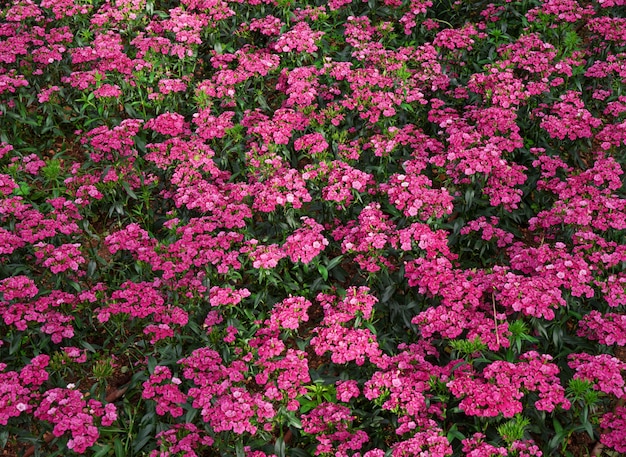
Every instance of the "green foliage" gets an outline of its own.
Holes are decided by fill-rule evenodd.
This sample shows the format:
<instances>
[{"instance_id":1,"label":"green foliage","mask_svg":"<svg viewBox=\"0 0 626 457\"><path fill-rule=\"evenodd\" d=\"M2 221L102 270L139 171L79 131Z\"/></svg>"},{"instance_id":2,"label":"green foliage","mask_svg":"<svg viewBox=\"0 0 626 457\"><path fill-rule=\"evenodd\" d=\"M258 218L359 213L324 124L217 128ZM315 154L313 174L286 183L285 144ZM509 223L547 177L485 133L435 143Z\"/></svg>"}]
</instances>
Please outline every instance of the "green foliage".
<instances>
[{"instance_id":1,"label":"green foliage","mask_svg":"<svg viewBox=\"0 0 626 457\"><path fill-rule=\"evenodd\" d=\"M507 446L511 446L516 441L521 440L526 437L526 428L531 424L531 420L518 414L511 420L498 426L497 430L503 440L506 442Z\"/></svg>"}]
</instances>

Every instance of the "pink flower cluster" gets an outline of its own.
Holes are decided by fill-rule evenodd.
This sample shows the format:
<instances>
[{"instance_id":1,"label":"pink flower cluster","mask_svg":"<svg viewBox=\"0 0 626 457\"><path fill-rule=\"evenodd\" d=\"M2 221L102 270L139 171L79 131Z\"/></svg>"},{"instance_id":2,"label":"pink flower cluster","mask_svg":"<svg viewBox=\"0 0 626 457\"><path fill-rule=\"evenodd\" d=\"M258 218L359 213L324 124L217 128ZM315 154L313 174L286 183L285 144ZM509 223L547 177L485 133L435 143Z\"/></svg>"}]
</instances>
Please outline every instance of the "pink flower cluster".
<instances>
[{"instance_id":1,"label":"pink flower cluster","mask_svg":"<svg viewBox=\"0 0 626 457\"><path fill-rule=\"evenodd\" d=\"M280 260L286 257L286 253L276 244L265 245L260 243L255 239L248 241L246 246L241 249L241 253L246 253L252 263L253 268L258 269L271 269L275 268Z\"/></svg>"},{"instance_id":2,"label":"pink flower cluster","mask_svg":"<svg viewBox=\"0 0 626 457\"><path fill-rule=\"evenodd\" d=\"M497 243L498 248L503 248L511 245L514 239L514 235L497 227L499 219L493 215L488 222L484 216L482 216L477 219L469 222L461 229L461 234L466 235L472 232L482 232L481 238L486 241L490 241L495 238Z\"/></svg>"},{"instance_id":3,"label":"pink flower cluster","mask_svg":"<svg viewBox=\"0 0 626 457\"><path fill-rule=\"evenodd\" d=\"M48 380L49 376L45 369L48 365L50 357L46 355L41 355L32 359L29 364L23 367L19 373L12 371L5 371L7 365L0 362L0 425L6 426L9 420L13 417L18 417L24 412L32 412L39 397L38 388Z\"/></svg>"},{"instance_id":4,"label":"pink flower cluster","mask_svg":"<svg viewBox=\"0 0 626 457\"><path fill-rule=\"evenodd\" d=\"M203 454L198 454L196 450L202 452L202 448L211 446L214 442L213 438L207 435L200 429L193 424L188 423L182 424L175 424L166 430L159 432L156 436L159 449L151 452L150 457L174 457L184 451L186 457L198 457Z\"/></svg>"},{"instance_id":5,"label":"pink flower cluster","mask_svg":"<svg viewBox=\"0 0 626 457\"><path fill-rule=\"evenodd\" d=\"M53 435L59 438L69 431L71 437L67 443L67 447L77 453L81 454L86 452L88 448L95 444L100 434L95 418L103 426L109 426L117 420L117 414L115 406L110 403L103 406L101 402L91 399L87 401L81 391L70 388L65 389L55 388L47 391L43 394L38 406L34 412L34 417L54 424Z\"/></svg>"},{"instance_id":6,"label":"pink flower cluster","mask_svg":"<svg viewBox=\"0 0 626 457\"><path fill-rule=\"evenodd\" d=\"M355 260L361 268L369 272L375 272L380 270L382 266L392 266L383 255L386 246L395 246L397 242L394 232L395 228L389 217L381 211L379 203L374 203L364 207L358 217L358 221L351 220L347 225L337 227L333 232L333 236L337 242L341 239L342 253L356 253Z\"/></svg>"},{"instance_id":7,"label":"pink flower cluster","mask_svg":"<svg viewBox=\"0 0 626 457\"><path fill-rule=\"evenodd\" d=\"M165 299L159 290L160 280L156 280L151 283L146 282L138 283L128 281L121 285L120 289L113 292L106 301L106 305L98 309L97 319L103 323L108 321L112 315L126 314L131 318L145 319L150 318L152 323L144 329L144 334L153 334L151 343L173 336L172 325L179 326L185 326L188 321L188 313L180 307L165 304Z\"/></svg>"},{"instance_id":8,"label":"pink flower cluster","mask_svg":"<svg viewBox=\"0 0 626 457\"><path fill-rule=\"evenodd\" d=\"M272 176L262 181L254 183L249 187L249 192L255 196L252 209L263 212L274 212L277 206L285 206L289 205L297 209L302 208L304 203L310 202L312 198L300 173L295 169L282 166L272 171Z\"/></svg>"},{"instance_id":9,"label":"pink flower cluster","mask_svg":"<svg viewBox=\"0 0 626 457\"><path fill-rule=\"evenodd\" d=\"M426 455L436 457L442 457L452 455L452 447L447 438L443 435L443 431L434 428L423 431L418 431L410 438L404 441L399 442L393 445L392 457L407 457L415 455Z\"/></svg>"},{"instance_id":10,"label":"pink flower cluster","mask_svg":"<svg viewBox=\"0 0 626 457\"><path fill-rule=\"evenodd\" d=\"M626 452L626 407L622 406L618 406L615 411L604 415L600 424L604 430L600 437L600 441L605 445L617 451L622 453Z\"/></svg>"},{"instance_id":11,"label":"pink flower cluster","mask_svg":"<svg viewBox=\"0 0 626 457\"><path fill-rule=\"evenodd\" d=\"M167 112L149 120L144 124L143 128L153 130L161 134L176 137L188 131L188 124L184 122L184 117L177 113L171 113Z\"/></svg>"},{"instance_id":12,"label":"pink flower cluster","mask_svg":"<svg viewBox=\"0 0 626 457\"><path fill-rule=\"evenodd\" d=\"M308 24L309 23L303 21L298 23L288 31L280 35L275 42L271 45L273 50L280 53L298 52L299 53L314 53L318 48L315 42L319 40L324 34L324 32L314 32Z\"/></svg>"},{"instance_id":13,"label":"pink flower cluster","mask_svg":"<svg viewBox=\"0 0 626 457\"><path fill-rule=\"evenodd\" d=\"M294 297L290 296L273 306L270 318L266 323L269 329L273 330L282 329L287 329L294 330L298 329L301 323L310 320L307 311L312 304L311 302L303 297Z\"/></svg>"},{"instance_id":14,"label":"pink flower cluster","mask_svg":"<svg viewBox=\"0 0 626 457\"><path fill-rule=\"evenodd\" d=\"M244 299L250 296L251 294L249 290L245 288L241 289L235 289L228 287L213 286L210 290L209 295L209 301L212 307L225 306L234 306L239 304Z\"/></svg>"},{"instance_id":15,"label":"pink flower cluster","mask_svg":"<svg viewBox=\"0 0 626 457\"><path fill-rule=\"evenodd\" d=\"M441 406L436 400L430 381L432 377L449 378L449 372L447 368L442 369L429 361L426 357L438 355L437 351L430 343L422 342L410 345L402 344L398 346L401 352L391 357L384 356L378 365L379 370L373 373L370 380L366 381L363 390L363 394L368 400L380 402L383 409L398 413L400 425L396 430L396 434L401 435L414 432L418 427L433 428L434 422L429 416L439 417L442 411Z\"/></svg>"},{"instance_id":16,"label":"pink flower cluster","mask_svg":"<svg viewBox=\"0 0 626 457\"><path fill-rule=\"evenodd\" d=\"M77 272L82 264L86 262L80 250L81 245L78 243L66 244L56 247L46 243L40 242L34 246L39 249L35 252L35 257L41 262L42 266L49 268L52 273L56 274L70 270Z\"/></svg>"},{"instance_id":17,"label":"pink flower cluster","mask_svg":"<svg viewBox=\"0 0 626 457\"><path fill-rule=\"evenodd\" d=\"M315 258L328 246L329 242L322 234L323 230L323 226L310 217L302 216L302 222L303 226L295 231L287 237L282 247L284 251L294 264L299 261L304 264L308 264Z\"/></svg>"},{"instance_id":18,"label":"pink flower cluster","mask_svg":"<svg viewBox=\"0 0 626 457\"><path fill-rule=\"evenodd\" d=\"M86 133L81 140L82 143L90 146L93 150L90 154L92 161L97 162L104 160L109 161L113 161L120 158L128 158L132 162L137 153L134 147L134 142L133 138L138 132L143 121L136 119L126 119L117 126L110 130L107 126L98 127Z\"/></svg>"},{"instance_id":19,"label":"pink flower cluster","mask_svg":"<svg viewBox=\"0 0 626 457\"><path fill-rule=\"evenodd\" d=\"M555 443L508 439L499 429L511 418L534 409L546 417L545 426L579 428L580 404L570 405L563 389L572 378L588 381L603 399L587 417L602 444L625 453L625 363L612 355L626 340L626 248L622 242L626 223L622 150L626 142L626 98L618 88L625 78L623 0L544 0L519 13L520 2L452 2L445 7L429 0L331 0L326 6L299 5L290 0L183 0L179 2L115 1L17 0L0 7L0 125L5 142L0 142L0 353L7 356L0 365L0 424L12 431L23 423L36 432L51 430L59 453L107 453L117 409L94 398L101 386L90 384L94 344L121 326L148 357L131 368L145 376L138 406L123 400L135 414L155 411L160 421L148 451L152 457L230 452L257 457L290 444L323 455L362 457L405 456L539 456ZM126 343L107 338L103 350L118 351ZM79 390L62 378L82 374ZM562 345L564 350L553 357L538 352ZM73 135L66 131L69 122L80 123ZM312 396L321 376L321 398Z\"/></svg>"},{"instance_id":20,"label":"pink flower cluster","mask_svg":"<svg viewBox=\"0 0 626 457\"><path fill-rule=\"evenodd\" d=\"M76 302L76 297L68 293L54 290L47 295L38 296L39 290L33 281L23 276L16 276L3 280L0 284L0 290L5 298L0 301L0 314L6 326L13 326L20 331L26 330L32 322L41 323L40 331L50 335L53 343L60 343L63 338L70 338L74 336L74 329L71 323L74 319L74 316L69 315L62 311L57 311L58 307L73 307Z\"/></svg>"},{"instance_id":21,"label":"pink flower cluster","mask_svg":"<svg viewBox=\"0 0 626 457\"><path fill-rule=\"evenodd\" d=\"M521 402L524 392L533 391L538 393L540 399L535 402L535 406L538 410L552 412L558 405L565 409L570 409L570 403L565 397L565 390L561 385L558 377L559 369L555 364L551 363L552 357L546 354L541 355L533 351L520 355L521 363L517 364L501 361L492 362L483 371L481 379L469 365L454 372L454 379L447 384L454 397L461 398L460 408L467 414L483 417L494 417L501 414L505 417L512 417L516 414L521 413L523 408Z\"/></svg>"},{"instance_id":22,"label":"pink flower cluster","mask_svg":"<svg viewBox=\"0 0 626 457\"><path fill-rule=\"evenodd\" d=\"M585 315L579 322L578 336L583 336L591 340L595 340L605 345L609 345L626 346L626 315L615 313L605 313L603 314L596 310L592 310L589 314Z\"/></svg>"},{"instance_id":23,"label":"pink flower cluster","mask_svg":"<svg viewBox=\"0 0 626 457\"><path fill-rule=\"evenodd\" d=\"M552 138L575 140L579 138L590 138L593 136L592 129L600 127L602 123L601 119L595 118L592 115L584 106L584 104L580 97L580 93L574 91L570 91L560 97L562 101L557 103L552 106L550 114L546 115L540 112L535 113L537 117L541 118L540 126L545 129Z\"/></svg>"},{"instance_id":24,"label":"pink flower cluster","mask_svg":"<svg viewBox=\"0 0 626 457\"><path fill-rule=\"evenodd\" d=\"M417 217L421 220L426 221L432 218L440 218L452 212L453 206L452 201L453 199L446 189L433 189L431 180L418 172L421 170L409 166L408 163L404 165L408 174L400 174L392 175L389 184L381 186L381 190L386 191L393 205L400 210L408 217Z\"/></svg>"},{"instance_id":25,"label":"pink flower cluster","mask_svg":"<svg viewBox=\"0 0 626 457\"><path fill-rule=\"evenodd\" d=\"M501 446L497 447L484 441L486 437L483 433L474 433L472 437L462 440L463 446L463 451L467 457L485 457L506 456L510 455L520 457L542 457L542 452L533 440L516 440L507 448Z\"/></svg>"},{"instance_id":26,"label":"pink flower cluster","mask_svg":"<svg viewBox=\"0 0 626 457\"><path fill-rule=\"evenodd\" d=\"M569 357L570 360L568 364L576 372L573 379L580 379L587 380L593 383L595 389L605 393L613 395L617 398L626 398L626 384L621 373L626 370L626 364L618 359L607 354L602 354L594 356L586 353L572 354Z\"/></svg>"},{"instance_id":27,"label":"pink flower cluster","mask_svg":"<svg viewBox=\"0 0 626 457\"><path fill-rule=\"evenodd\" d=\"M156 413L162 416L168 414L174 417L179 417L183 415L183 409L180 405L186 402L187 396L181 392L179 386L182 382L179 378L173 377L171 371L166 366L157 366L147 381L143 383L142 399L152 399L156 404Z\"/></svg>"},{"instance_id":28,"label":"pink flower cluster","mask_svg":"<svg viewBox=\"0 0 626 457\"><path fill-rule=\"evenodd\" d=\"M259 393L250 393L245 388L237 387L233 384L245 380L244 374L247 370L247 365L241 361L236 362L230 367L222 366L220 355L207 348L195 350L190 356L179 361L183 369L183 376L187 379L193 381L196 386L189 389L188 395L192 402L192 406L200 411L203 419L217 432L229 430L240 435L246 432L254 434L257 429L257 423L267 423L276 414L270 402L264 401Z\"/></svg>"},{"instance_id":29,"label":"pink flower cluster","mask_svg":"<svg viewBox=\"0 0 626 457\"><path fill-rule=\"evenodd\" d=\"M311 339L310 344L314 349L317 355L323 355L327 352L331 353L330 358L333 363L344 364L353 361L360 366L368 360L375 364L380 362L382 354L377 342L376 337L368 328L354 328L344 325L356 318L354 327L358 327L361 320L369 320L372 315L373 306L378 300L369 294L369 288L365 287L358 288L352 287L346 291L346 297L340 300L335 295L319 294L316 299L324 309L324 318L320 326L315 329L316 336Z\"/></svg>"},{"instance_id":30,"label":"pink flower cluster","mask_svg":"<svg viewBox=\"0 0 626 457\"><path fill-rule=\"evenodd\" d=\"M362 430L351 431L351 427L355 417L351 415L351 410L347 407L331 403L322 403L302 417L302 428L305 433L313 434L318 443L314 455L322 455L332 453L338 457L346 457L349 455L347 451L359 450L368 439L368 435Z\"/></svg>"}]
</instances>

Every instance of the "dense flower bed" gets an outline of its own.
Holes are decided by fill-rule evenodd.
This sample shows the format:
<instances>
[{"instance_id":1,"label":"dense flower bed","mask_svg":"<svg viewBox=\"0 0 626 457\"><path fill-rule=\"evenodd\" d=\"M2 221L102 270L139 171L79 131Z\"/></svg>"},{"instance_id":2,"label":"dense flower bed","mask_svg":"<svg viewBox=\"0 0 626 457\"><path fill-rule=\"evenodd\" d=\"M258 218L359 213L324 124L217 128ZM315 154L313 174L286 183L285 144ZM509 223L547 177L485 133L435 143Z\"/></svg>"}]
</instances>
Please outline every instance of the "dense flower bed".
<instances>
[{"instance_id":1,"label":"dense flower bed","mask_svg":"<svg viewBox=\"0 0 626 457\"><path fill-rule=\"evenodd\" d=\"M105 0L15 0L0 9L0 448L10 455L179 456L489 456L586 455L590 450L626 453L626 195L626 2L622 0L471 1L433 0Z\"/></svg>"}]
</instances>

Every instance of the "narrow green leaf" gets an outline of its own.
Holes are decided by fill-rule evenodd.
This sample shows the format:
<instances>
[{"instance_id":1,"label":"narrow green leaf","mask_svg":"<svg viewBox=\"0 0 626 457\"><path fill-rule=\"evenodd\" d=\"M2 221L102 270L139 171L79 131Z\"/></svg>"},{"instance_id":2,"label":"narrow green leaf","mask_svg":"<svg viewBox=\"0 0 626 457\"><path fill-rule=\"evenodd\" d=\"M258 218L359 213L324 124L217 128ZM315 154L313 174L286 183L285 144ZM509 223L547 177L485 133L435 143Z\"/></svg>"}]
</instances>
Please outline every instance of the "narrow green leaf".
<instances>
[{"instance_id":1,"label":"narrow green leaf","mask_svg":"<svg viewBox=\"0 0 626 457\"><path fill-rule=\"evenodd\" d=\"M327 267L328 270L331 270L341 263L341 262L343 259L343 255L339 255L331 260L328 264Z\"/></svg>"},{"instance_id":2,"label":"narrow green leaf","mask_svg":"<svg viewBox=\"0 0 626 457\"><path fill-rule=\"evenodd\" d=\"M138 198L137 196L126 181L123 181L122 184L123 187L129 196L130 197L135 200L139 199Z\"/></svg>"},{"instance_id":3,"label":"narrow green leaf","mask_svg":"<svg viewBox=\"0 0 626 457\"><path fill-rule=\"evenodd\" d=\"M244 443L240 440L236 442L235 447L236 453L236 457L245 457L245 453L243 444Z\"/></svg>"},{"instance_id":4,"label":"narrow green leaf","mask_svg":"<svg viewBox=\"0 0 626 457\"><path fill-rule=\"evenodd\" d=\"M126 457L127 453L122 442L117 437L114 441L115 456L118 457Z\"/></svg>"},{"instance_id":5,"label":"narrow green leaf","mask_svg":"<svg viewBox=\"0 0 626 457\"><path fill-rule=\"evenodd\" d=\"M318 265L318 270L319 272L322 276L325 281L328 279L328 270L325 266L321 265Z\"/></svg>"},{"instance_id":6,"label":"narrow green leaf","mask_svg":"<svg viewBox=\"0 0 626 457\"><path fill-rule=\"evenodd\" d=\"M95 452L92 457L102 457L107 456L111 449L111 445L101 445L99 446L93 446L92 448Z\"/></svg>"},{"instance_id":7,"label":"narrow green leaf","mask_svg":"<svg viewBox=\"0 0 626 457\"><path fill-rule=\"evenodd\" d=\"M277 457L285 457L285 443L283 438L279 436L276 440L274 447L274 453L275 453Z\"/></svg>"},{"instance_id":8,"label":"narrow green leaf","mask_svg":"<svg viewBox=\"0 0 626 457\"><path fill-rule=\"evenodd\" d=\"M87 274L89 277L93 277L95 272L97 268L97 265L95 261L93 260L91 260L88 264L87 270Z\"/></svg>"}]
</instances>

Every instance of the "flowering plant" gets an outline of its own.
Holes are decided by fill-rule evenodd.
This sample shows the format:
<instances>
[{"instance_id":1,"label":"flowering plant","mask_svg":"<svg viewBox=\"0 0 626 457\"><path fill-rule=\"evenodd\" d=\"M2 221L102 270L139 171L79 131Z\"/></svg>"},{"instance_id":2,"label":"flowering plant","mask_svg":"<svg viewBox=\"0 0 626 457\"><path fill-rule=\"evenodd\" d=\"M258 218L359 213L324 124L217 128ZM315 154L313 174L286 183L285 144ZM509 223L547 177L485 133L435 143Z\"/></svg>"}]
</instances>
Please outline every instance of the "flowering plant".
<instances>
[{"instance_id":1,"label":"flowering plant","mask_svg":"<svg viewBox=\"0 0 626 457\"><path fill-rule=\"evenodd\" d=\"M522 0L460 2L448 0L77 0L18 0L0 5L0 449L2 455L185 456L216 455L251 456L584 456L626 452L626 188L624 182L626 135L626 1Z\"/></svg>"}]
</instances>

